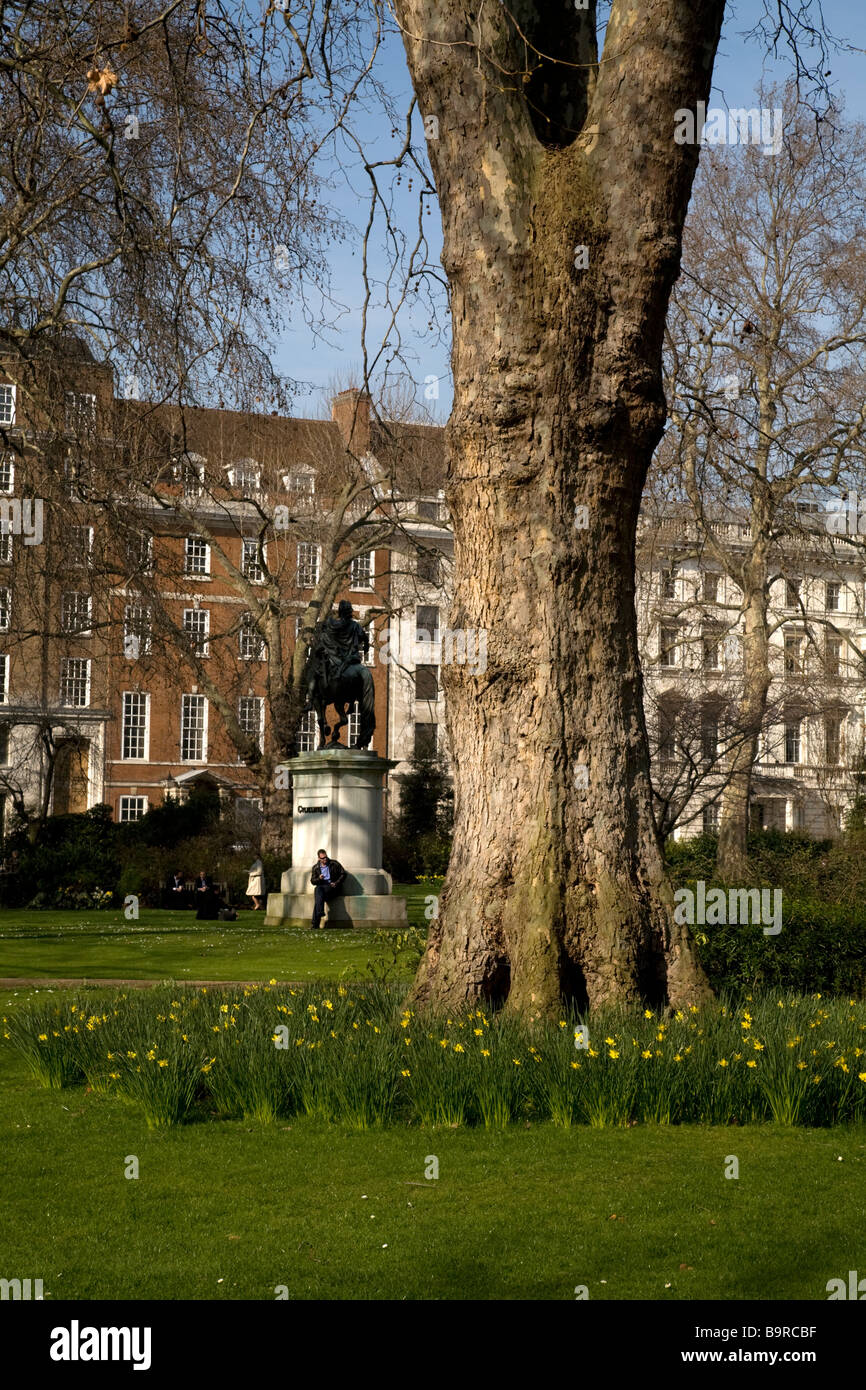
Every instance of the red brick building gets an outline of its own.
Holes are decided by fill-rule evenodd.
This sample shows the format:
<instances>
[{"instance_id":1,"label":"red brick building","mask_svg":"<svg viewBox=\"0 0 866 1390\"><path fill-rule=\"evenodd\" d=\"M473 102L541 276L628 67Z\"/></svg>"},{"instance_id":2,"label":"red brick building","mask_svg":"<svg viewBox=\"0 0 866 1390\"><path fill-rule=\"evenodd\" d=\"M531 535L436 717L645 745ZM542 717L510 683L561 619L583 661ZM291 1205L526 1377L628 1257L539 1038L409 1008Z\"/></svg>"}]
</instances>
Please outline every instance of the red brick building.
<instances>
[{"instance_id":1,"label":"red brick building","mask_svg":"<svg viewBox=\"0 0 866 1390\"><path fill-rule=\"evenodd\" d=\"M380 541L395 493L382 468L399 456L410 490L422 485L425 471L441 469L441 434L373 424L366 394L348 390L334 399L331 420L307 420L212 409L179 409L114 398L111 371L80 353L60 372L64 418L46 417L31 406L38 393L0 382L0 509L5 499L10 522L0 540L0 751L0 808L7 826L16 807L69 813L107 802L117 820L137 819L150 807L203 783L246 805L261 797L262 768L249 766L238 742L254 740L273 761L272 698L291 663L303 614L309 626L345 597L371 631L377 726L372 748L384 755L389 724L387 671L375 667L376 625L387 621L392 551ZM15 502L42 501L43 533L39 542L15 532ZM301 726L301 748L316 746L311 714ZM358 726L354 714L347 731L350 744Z\"/></svg>"}]
</instances>

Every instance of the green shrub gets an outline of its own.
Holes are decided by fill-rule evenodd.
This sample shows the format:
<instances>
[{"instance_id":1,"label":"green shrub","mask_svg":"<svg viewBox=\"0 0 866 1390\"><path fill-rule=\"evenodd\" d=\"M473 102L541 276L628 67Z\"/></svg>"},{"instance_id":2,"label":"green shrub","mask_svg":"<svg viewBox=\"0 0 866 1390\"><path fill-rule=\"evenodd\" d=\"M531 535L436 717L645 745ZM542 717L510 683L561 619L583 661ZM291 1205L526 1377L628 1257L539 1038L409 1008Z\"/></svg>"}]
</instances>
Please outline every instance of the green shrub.
<instances>
[{"instance_id":1,"label":"green shrub","mask_svg":"<svg viewBox=\"0 0 866 1390\"><path fill-rule=\"evenodd\" d=\"M866 907L856 908L806 900L794 901L782 894L782 930L778 936L765 936L760 924L696 925L691 930L701 960L715 991L773 989L861 996L866 992Z\"/></svg>"}]
</instances>

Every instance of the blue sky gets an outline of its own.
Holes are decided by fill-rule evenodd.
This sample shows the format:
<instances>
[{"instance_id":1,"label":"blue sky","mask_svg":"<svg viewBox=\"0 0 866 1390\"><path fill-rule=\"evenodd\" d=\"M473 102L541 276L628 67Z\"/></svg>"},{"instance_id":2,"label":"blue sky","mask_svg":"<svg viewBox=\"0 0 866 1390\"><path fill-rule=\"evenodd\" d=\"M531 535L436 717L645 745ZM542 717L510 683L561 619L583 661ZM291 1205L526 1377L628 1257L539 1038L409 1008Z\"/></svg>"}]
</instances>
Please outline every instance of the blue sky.
<instances>
[{"instance_id":1,"label":"blue sky","mask_svg":"<svg viewBox=\"0 0 866 1390\"><path fill-rule=\"evenodd\" d=\"M277 352L277 368L298 383L293 414L322 415L330 391L360 377L362 358L360 328L363 287L361 272L361 241L366 208L366 176L347 151L343 165L330 170L333 187L326 195L353 228L345 242L331 248L332 295L342 308L329 327L313 331L296 312ZM784 80L791 72L791 59L784 48L775 62L766 54L758 40L742 37L762 13L762 0L737 0L729 8L715 68L711 105L751 106L755 88L762 78ZM400 330L408 366L419 396L423 397L425 380L435 377L439 384L439 398L424 403L444 423L451 401L447 338L428 330L429 312L406 307L400 316ZM829 82L850 118L866 120L866 53L840 51L831 54ZM866 17L861 0L823 0L822 6L828 32L852 46L866 51ZM402 45L393 37L384 50L378 74L396 100L408 106L410 86ZM385 115L366 115L356 125L376 159L386 158L400 146ZM409 229L417 221L417 176L414 192L408 193L405 173L399 188L393 187L396 220ZM424 217L433 262L438 262L441 240L438 212L434 204L432 214ZM369 310L372 342L380 342L388 326L388 318L379 305ZM371 275L375 280L383 277L388 260L376 246L371 262ZM440 316L447 334L447 317L442 296Z\"/></svg>"}]
</instances>

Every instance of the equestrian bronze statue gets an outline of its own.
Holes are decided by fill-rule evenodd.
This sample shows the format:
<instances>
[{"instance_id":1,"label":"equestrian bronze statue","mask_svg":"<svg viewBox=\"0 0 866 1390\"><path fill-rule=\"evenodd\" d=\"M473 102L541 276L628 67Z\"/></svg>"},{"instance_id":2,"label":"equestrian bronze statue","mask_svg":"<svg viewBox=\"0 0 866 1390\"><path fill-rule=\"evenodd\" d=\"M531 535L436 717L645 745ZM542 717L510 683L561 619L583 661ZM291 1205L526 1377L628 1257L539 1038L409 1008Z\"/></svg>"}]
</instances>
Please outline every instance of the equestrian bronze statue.
<instances>
[{"instance_id":1,"label":"equestrian bronze statue","mask_svg":"<svg viewBox=\"0 0 866 1390\"><path fill-rule=\"evenodd\" d=\"M319 747L325 747L330 732L330 746L341 746L340 732L349 723L349 713L356 703L360 712L360 728L355 746L361 750L368 747L375 729L375 698L372 674L365 662L370 643L368 632L354 619L351 602L344 600L339 603L337 617L332 615L316 626L305 672L306 694L305 712L315 710L320 738ZM326 710L332 704L337 713L337 722L332 731L326 720Z\"/></svg>"}]
</instances>

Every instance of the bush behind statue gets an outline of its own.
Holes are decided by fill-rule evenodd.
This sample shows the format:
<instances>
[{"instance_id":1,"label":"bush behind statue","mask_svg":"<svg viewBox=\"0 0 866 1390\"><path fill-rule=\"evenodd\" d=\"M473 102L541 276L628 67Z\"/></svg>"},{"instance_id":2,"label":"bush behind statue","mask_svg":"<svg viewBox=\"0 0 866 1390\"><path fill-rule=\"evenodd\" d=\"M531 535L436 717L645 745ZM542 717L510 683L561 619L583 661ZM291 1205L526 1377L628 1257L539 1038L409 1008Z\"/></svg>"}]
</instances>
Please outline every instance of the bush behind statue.
<instances>
[{"instance_id":1,"label":"bush behind statue","mask_svg":"<svg viewBox=\"0 0 866 1390\"><path fill-rule=\"evenodd\" d=\"M135 894L143 906L161 906L165 882L177 868L192 877L203 867L217 882L227 884L232 902L249 906L245 893L249 868L258 851L254 845L238 847L238 830L229 818L221 820L212 799L197 796L185 804L171 800L150 810L138 823L115 824L109 806L97 806L82 814L49 818L43 825L38 843L32 843L24 832L8 836L5 847L7 859L13 849L19 851L18 871L4 886L5 906L72 909L116 908L128 894ZM265 865L269 888L274 888L285 865L268 856Z\"/></svg>"}]
</instances>

